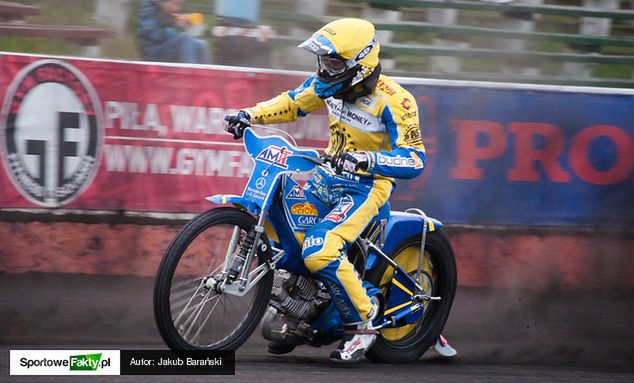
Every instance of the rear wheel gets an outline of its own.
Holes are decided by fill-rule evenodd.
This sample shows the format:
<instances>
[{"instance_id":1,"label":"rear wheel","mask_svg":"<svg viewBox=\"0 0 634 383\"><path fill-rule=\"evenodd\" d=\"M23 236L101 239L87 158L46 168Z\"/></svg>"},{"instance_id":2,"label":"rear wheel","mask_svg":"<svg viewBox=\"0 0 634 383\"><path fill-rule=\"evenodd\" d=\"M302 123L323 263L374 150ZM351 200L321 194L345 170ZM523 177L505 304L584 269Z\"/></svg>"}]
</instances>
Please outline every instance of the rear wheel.
<instances>
[{"instance_id":1,"label":"rear wheel","mask_svg":"<svg viewBox=\"0 0 634 383\"><path fill-rule=\"evenodd\" d=\"M418 279L418 283L423 287L425 294L432 296L440 296L441 300L424 302L424 313L416 322L398 327L381 329L374 346L368 351L367 356L370 360L377 362L400 363L416 361L435 342L445 325L455 295L457 279L457 273L454 254L446 235L441 231L434 231L427 234L422 267L422 272ZM420 237L414 237L403 241L389 256L413 278L416 279L421 243ZM393 268L383 262L368 273L367 278L382 291L387 301L392 284Z\"/></svg>"},{"instance_id":2,"label":"rear wheel","mask_svg":"<svg viewBox=\"0 0 634 383\"><path fill-rule=\"evenodd\" d=\"M272 286L273 273L269 272L248 292L243 296L230 295L218 289L226 254L232 239L237 239L237 244L231 255L235 256L249 231L256 223L255 219L246 212L233 208L218 208L199 215L184 226L167 249L159 268L154 289L154 312L158 328L167 345L174 350L235 350L247 340L260 321L267 306ZM248 270L252 270L269 259L270 254L258 251Z\"/></svg>"}]
</instances>

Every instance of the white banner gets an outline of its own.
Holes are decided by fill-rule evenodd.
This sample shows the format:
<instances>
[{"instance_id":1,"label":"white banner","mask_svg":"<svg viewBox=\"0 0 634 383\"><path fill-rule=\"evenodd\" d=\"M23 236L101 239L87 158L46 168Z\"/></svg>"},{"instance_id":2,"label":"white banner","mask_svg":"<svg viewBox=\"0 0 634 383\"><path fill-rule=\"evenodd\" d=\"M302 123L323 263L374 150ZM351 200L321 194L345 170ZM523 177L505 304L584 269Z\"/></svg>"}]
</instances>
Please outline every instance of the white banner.
<instances>
[{"instance_id":1,"label":"white banner","mask_svg":"<svg viewBox=\"0 0 634 383\"><path fill-rule=\"evenodd\" d=\"M120 350L10 350L10 375L120 375Z\"/></svg>"}]
</instances>

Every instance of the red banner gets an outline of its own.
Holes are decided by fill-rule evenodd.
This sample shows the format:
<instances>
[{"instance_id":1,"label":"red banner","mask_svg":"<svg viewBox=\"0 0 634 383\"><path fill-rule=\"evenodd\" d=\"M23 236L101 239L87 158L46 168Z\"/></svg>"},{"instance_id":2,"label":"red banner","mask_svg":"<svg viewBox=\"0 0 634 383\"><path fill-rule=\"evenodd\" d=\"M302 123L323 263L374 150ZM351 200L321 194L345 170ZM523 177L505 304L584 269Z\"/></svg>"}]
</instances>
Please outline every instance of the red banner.
<instances>
[{"instance_id":1,"label":"red banner","mask_svg":"<svg viewBox=\"0 0 634 383\"><path fill-rule=\"evenodd\" d=\"M59 59L3 54L0 58L0 94L3 98L2 113L2 154L4 167L0 171L0 207L57 207L85 209L160 211L201 211L211 206L203 197L219 193L240 193L252 168L251 161L244 151L241 141L234 141L223 129L223 118L228 112L253 105L300 84L305 77L299 74L277 74L270 71L239 70L91 60ZM323 147L328 136L326 115L322 113L317 118L305 119L284 127L303 145Z\"/></svg>"}]
</instances>

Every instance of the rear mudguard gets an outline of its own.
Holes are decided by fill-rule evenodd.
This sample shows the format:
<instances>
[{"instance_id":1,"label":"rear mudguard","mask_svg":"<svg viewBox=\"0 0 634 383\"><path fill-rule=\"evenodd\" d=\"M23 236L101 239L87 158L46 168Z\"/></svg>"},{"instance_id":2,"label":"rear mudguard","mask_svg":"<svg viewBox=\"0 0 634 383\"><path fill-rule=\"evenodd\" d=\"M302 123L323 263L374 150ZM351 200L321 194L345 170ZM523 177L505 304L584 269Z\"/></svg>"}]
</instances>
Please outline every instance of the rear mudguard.
<instances>
[{"instance_id":1,"label":"rear mudguard","mask_svg":"<svg viewBox=\"0 0 634 383\"><path fill-rule=\"evenodd\" d=\"M389 255L399 243L408 238L416 236L421 236L424 225L424 216L417 214L404 212L392 211L389 218L387 225L384 245L382 249L384 253ZM435 219L426 216L427 222L427 232L432 232L438 230L442 227L442 223ZM380 261L380 256L371 252L366 263L366 271L374 268Z\"/></svg>"}]
</instances>

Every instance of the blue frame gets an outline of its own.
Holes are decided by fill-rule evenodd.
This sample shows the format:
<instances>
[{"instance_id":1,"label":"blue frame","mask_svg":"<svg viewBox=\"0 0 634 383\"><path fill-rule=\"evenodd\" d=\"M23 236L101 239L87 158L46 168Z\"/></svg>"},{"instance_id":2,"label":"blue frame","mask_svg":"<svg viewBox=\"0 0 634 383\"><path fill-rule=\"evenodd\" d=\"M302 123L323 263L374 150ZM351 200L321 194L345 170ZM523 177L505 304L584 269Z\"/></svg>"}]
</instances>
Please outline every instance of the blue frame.
<instances>
[{"instance_id":1,"label":"blue frame","mask_svg":"<svg viewBox=\"0 0 634 383\"><path fill-rule=\"evenodd\" d=\"M295 234L304 232L328 214L329 208L309 193L304 193L304 189L289 176L294 172L310 172L318 165L305 157L316 159L320 157L317 151L297 148L282 136L259 136L250 129L245 129L244 142L246 150L255 165L242 196L221 194L206 198L216 204L232 204L257 216L265 213L266 220L270 223L275 233L267 232L271 246L282 249L285 253L277 262L276 267L288 270L301 275L310 276L310 272L305 268L301 254L302 246ZM394 272L395 277L385 307L386 312L391 309L393 313L390 318L398 320L405 318L404 323L411 323L423 315L423 309L412 311L415 281L398 266ZM387 206L381 214L388 217L385 240L382 250L385 254L390 254L403 240L416 236L420 236L424 227L424 217L416 214L390 211ZM366 270L371 270L380 263L382 256L371 250L366 263ZM323 326L323 320L318 319L315 323L319 323L320 331L328 332L327 336L339 335L339 329ZM432 218L427 218L427 232L435 231L442 226L441 222ZM367 281L364 281L369 292L374 295L380 292ZM336 323L331 310L325 310L329 318L327 323ZM387 325L387 319L382 319L382 324ZM283 198L275 198L281 194ZM392 309L400 306L397 310Z\"/></svg>"}]
</instances>

